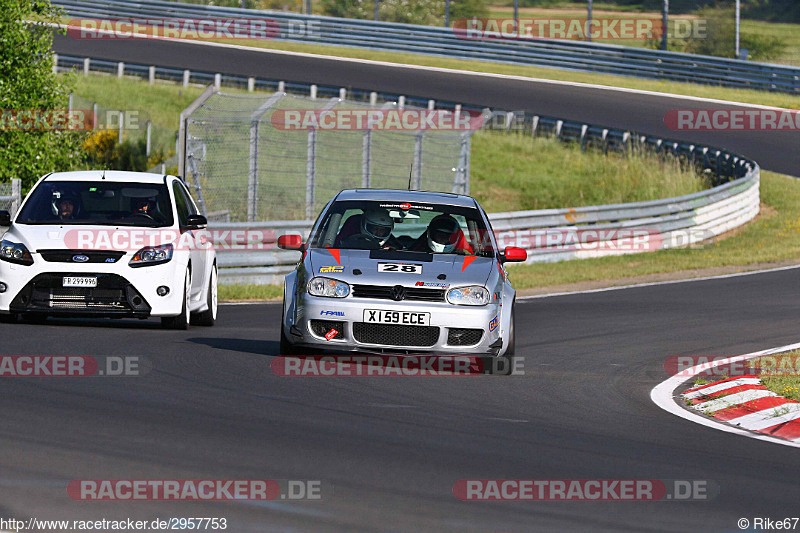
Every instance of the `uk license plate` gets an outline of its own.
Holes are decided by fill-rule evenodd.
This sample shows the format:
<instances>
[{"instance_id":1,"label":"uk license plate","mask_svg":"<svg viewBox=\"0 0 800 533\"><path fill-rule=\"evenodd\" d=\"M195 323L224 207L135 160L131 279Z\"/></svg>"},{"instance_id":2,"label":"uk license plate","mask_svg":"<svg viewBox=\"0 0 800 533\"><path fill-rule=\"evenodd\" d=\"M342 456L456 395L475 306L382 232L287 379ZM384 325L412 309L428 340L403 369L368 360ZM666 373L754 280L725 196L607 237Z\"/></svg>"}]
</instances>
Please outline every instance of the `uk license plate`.
<instances>
[{"instance_id":1,"label":"uk license plate","mask_svg":"<svg viewBox=\"0 0 800 533\"><path fill-rule=\"evenodd\" d=\"M63 279L63 287L97 287L97 277L80 277L64 276Z\"/></svg>"},{"instance_id":2,"label":"uk license plate","mask_svg":"<svg viewBox=\"0 0 800 533\"><path fill-rule=\"evenodd\" d=\"M407 325L428 326L430 321L430 313L424 312L393 311L387 310L372 310L366 309L363 313L363 321L367 323L397 324L402 325Z\"/></svg>"}]
</instances>

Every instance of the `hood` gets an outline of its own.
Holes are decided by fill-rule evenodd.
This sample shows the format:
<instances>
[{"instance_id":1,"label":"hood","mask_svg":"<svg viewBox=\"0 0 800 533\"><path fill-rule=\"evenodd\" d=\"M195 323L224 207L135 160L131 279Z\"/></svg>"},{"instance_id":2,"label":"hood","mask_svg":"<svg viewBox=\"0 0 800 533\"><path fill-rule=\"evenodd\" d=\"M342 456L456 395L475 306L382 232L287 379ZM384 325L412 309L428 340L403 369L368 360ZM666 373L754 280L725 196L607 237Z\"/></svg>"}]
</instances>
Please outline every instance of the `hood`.
<instances>
[{"instance_id":1,"label":"hood","mask_svg":"<svg viewBox=\"0 0 800 533\"><path fill-rule=\"evenodd\" d=\"M426 285L434 288L438 287L468 285L485 285L494 265L494 258L479 257L450 254L429 254L409 252L394 252L378 250L358 250L310 249L308 260L315 276L319 275L331 277L352 284L423 286L419 283L436 285ZM378 272L378 263L387 263L421 265L422 273ZM361 275L354 274L354 270L361 270ZM440 275L444 275L446 279L440 279Z\"/></svg>"},{"instance_id":2,"label":"hood","mask_svg":"<svg viewBox=\"0 0 800 533\"><path fill-rule=\"evenodd\" d=\"M175 241L181 235L177 230L164 228L124 227L92 225L32 225L14 224L2 238L24 244L32 254L39 250L48 249L120 251L130 251L134 252L146 246L158 245Z\"/></svg>"}]
</instances>

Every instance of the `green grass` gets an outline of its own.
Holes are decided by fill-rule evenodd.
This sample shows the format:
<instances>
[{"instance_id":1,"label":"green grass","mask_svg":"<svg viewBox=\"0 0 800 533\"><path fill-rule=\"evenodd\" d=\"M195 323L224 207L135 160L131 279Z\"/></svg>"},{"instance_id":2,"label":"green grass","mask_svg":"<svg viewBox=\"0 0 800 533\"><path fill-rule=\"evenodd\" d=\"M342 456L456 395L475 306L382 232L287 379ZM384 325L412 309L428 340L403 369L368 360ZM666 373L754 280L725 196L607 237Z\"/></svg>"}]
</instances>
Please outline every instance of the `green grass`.
<instances>
[{"instance_id":1,"label":"green grass","mask_svg":"<svg viewBox=\"0 0 800 533\"><path fill-rule=\"evenodd\" d=\"M488 212L495 212L572 207L644 201L689 194L704 189L705 185L694 171L673 158L663 158L647 152L630 157L614 153L606 155L599 151L590 149L582 152L578 145L566 145L553 138L540 138L495 132L479 132L473 135L470 180L470 192Z\"/></svg>"},{"instance_id":2,"label":"green grass","mask_svg":"<svg viewBox=\"0 0 800 533\"><path fill-rule=\"evenodd\" d=\"M765 37L772 37L780 39L786 46L782 53L778 57L768 62L796 66L800 66L800 24L786 23L781 23L747 20L741 21L741 29L742 33L756 34Z\"/></svg>"},{"instance_id":3,"label":"green grass","mask_svg":"<svg viewBox=\"0 0 800 533\"><path fill-rule=\"evenodd\" d=\"M797 364L800 363L800 350L797 350L789 352L765 357L765 359L770 359L772 364L778 367L771 371L763 371L760 377L764 385L770 390L780 395L792 400L800 401L800 369L797 368Z\"/></svg>"},{"instance_id":4,"label":"green grass","mask_svg":"<svg viewBox=\"0 0 800 533\"><path fill-rule=\"evenodd\" d=\"M283 285L220 285L218 288L218 297L220 300L235 301L260 300L277 300L282 299L283 293Z\"/></svg>"}]
</instances>

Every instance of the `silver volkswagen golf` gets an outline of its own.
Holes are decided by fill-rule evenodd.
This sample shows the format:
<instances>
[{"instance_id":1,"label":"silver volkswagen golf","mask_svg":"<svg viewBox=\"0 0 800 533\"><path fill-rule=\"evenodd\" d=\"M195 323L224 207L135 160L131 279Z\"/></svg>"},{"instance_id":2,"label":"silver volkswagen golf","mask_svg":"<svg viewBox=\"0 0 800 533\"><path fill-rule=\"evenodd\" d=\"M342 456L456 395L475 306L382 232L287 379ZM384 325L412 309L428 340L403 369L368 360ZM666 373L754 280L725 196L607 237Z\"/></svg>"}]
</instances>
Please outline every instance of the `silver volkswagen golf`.
<instances>
[{"instance_id":1,"label":"silver volkswagen golf","mask_svg":"<svg viewBox=\"0 0 800 533\"><path fill-rule=\"evenodd\" d=\"M297 268L286 276L280 348L283 355L299 354L309 349L382 353L403 353L453 355L463 354L512 358L514 351L514 291L503 263L526 260L525 249L510 247L499 250L486 213L473 198L454 194L414 191L365 189L342 191L327 204L313 226L308 242L303 243L301 235L284 235L277 240L280 248L303 252Z\"/></svg>"}]
</instances>

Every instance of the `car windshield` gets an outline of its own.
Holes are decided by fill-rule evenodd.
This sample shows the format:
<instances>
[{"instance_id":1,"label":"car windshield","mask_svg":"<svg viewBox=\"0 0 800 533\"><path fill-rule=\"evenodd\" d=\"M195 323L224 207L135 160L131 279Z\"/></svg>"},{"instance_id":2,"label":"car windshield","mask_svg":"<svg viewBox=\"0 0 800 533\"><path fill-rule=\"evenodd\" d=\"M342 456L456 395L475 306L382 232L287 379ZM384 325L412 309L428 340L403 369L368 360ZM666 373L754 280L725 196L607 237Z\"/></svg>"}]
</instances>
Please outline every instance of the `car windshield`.
<instances>
[{"instance_id":1,"label":"car windshield","mask_svg":"<svg viewBox=\"0 0 800 533\"><path fill-rule=\"evenodd\" d=\"M98 181L45 181L33 190L17 218L15 223L27 224L104 225L158 227L171 226L173 222L172 208L166 184L129 183Z\"/></svg>"},{"instance_id":2,"label":"car windshield","mask_svg":"<svg viewBox=\"0 0 800 533\"><path fill-rule=\"evenodd\" d=\"M495 253L490 234L478 209L436 204L410 203L399 203L380 201L336 201L327 210L311 242L311 248L378 249L411 252L484 256L491 257Z\"/></svg>"}]
</instances>

